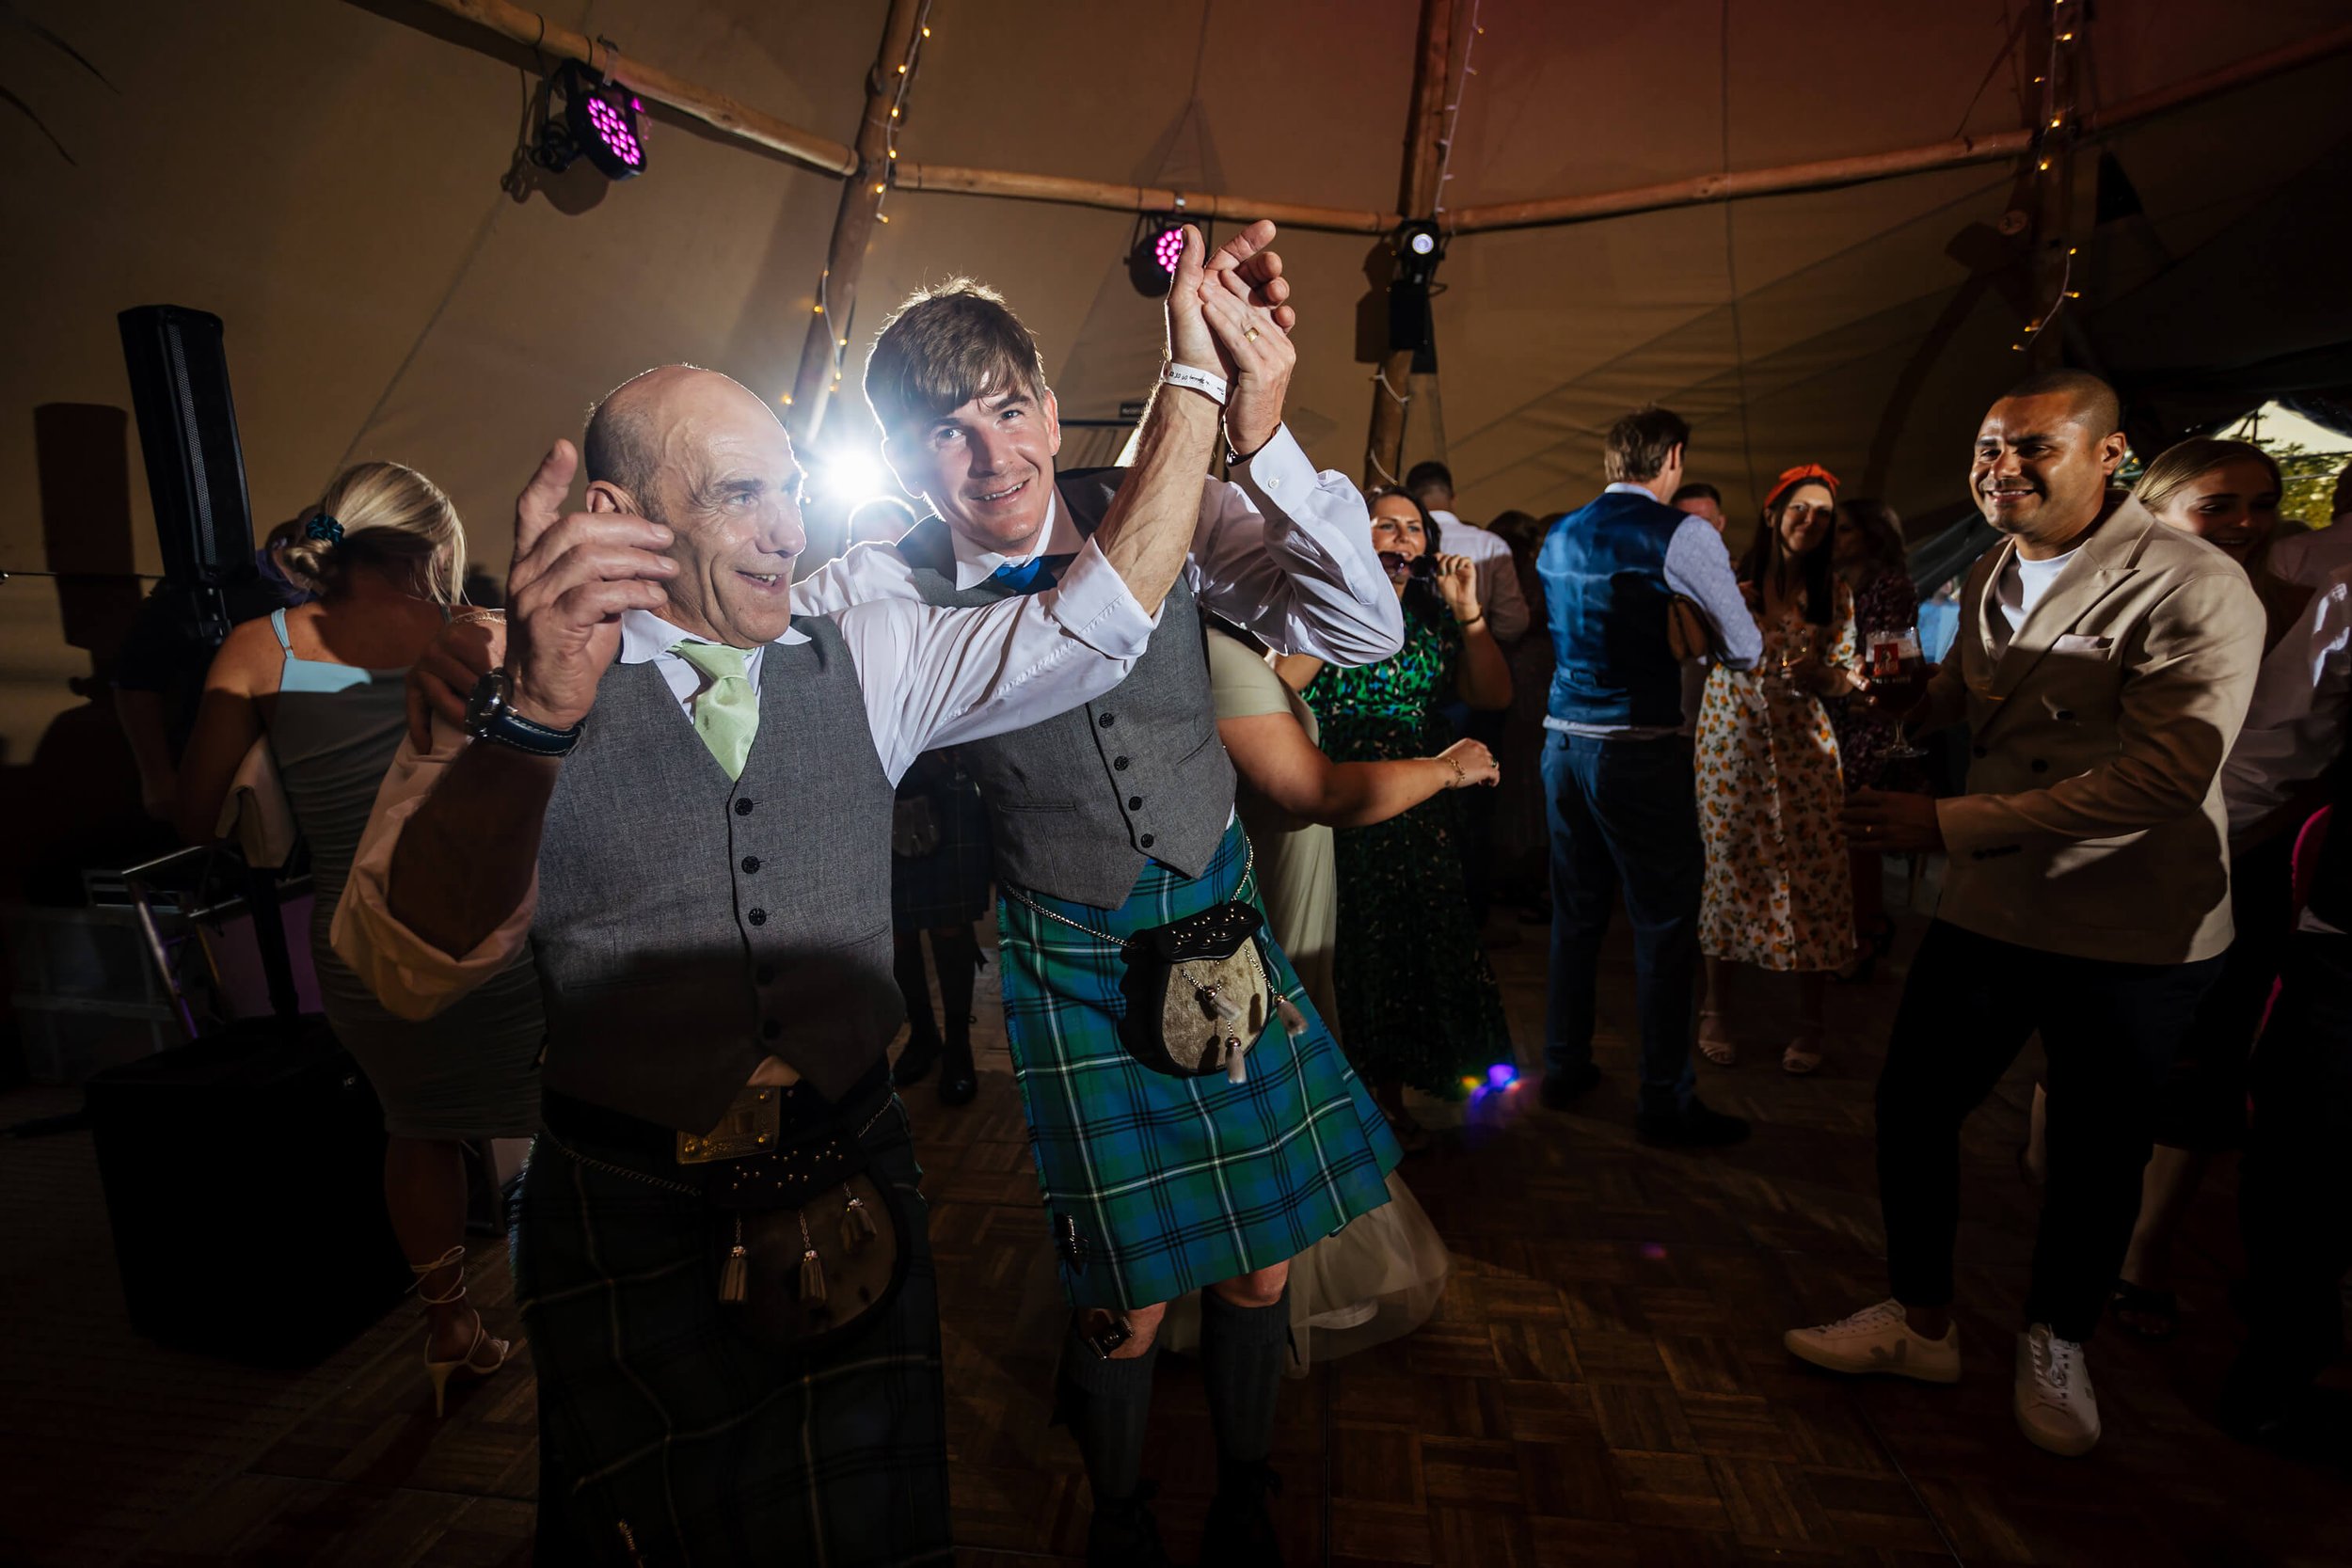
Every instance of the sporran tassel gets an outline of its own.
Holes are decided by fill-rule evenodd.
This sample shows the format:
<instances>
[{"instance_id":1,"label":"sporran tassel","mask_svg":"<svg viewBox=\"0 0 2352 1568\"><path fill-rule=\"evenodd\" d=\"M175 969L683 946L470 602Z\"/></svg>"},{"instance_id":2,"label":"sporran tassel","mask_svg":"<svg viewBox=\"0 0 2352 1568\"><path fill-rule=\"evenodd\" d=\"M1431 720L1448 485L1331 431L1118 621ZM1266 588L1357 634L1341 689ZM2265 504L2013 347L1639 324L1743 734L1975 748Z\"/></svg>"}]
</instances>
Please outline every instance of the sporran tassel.
<instances>
[{"instance_id":1,"label":"sporran tassel","mask_svg":"<svg viewBox=\"0 0 2352 1568\"><path fill-rule=\"evenodd\" d=\"M1295 1037L1305 1033L1308 1024L1304 1013L1287 997L1277 992L1277 1013L1287 1033Z\"/></svg>"},{"instance_id":2,"label":"sporran tassel","mask_svg":"<svg viewBox=\"0 0 2352 1568\"><path fill-rule=\"evenodd\" d=\"M1243 1084L1247 1078L1247 1067L1245 1054L1247 1048L1237 1036L1229 1036L1225 1042L1225 1067L1229 1084L1235 1085Z\"/></svg>"},{"instance_id":3,"label":"sporran tassel","mask_svg":"<svg viewBox=\"0 0 2352 1568\"><path fill-rule=\"evenodd\" d=\"M1243 1017L1241 1006L1219 990L1214 990L1209 992L1210 1005L1219 1022L1229 1027L1238 1024Z\"/></svg>"},{"instance_id":4,"label":"sporran tassel","mask_svg":"<svg viewBox=\"0 0 2352 1568\"><path fill-rule=\"evenodd\" d=\"M842 1241L845 1251L854 1253L879 1234L877 1226L860 1197L850 1195L848 1199L840 1224Z\"/></svg>"},{"instance_id":5,"label":"sporran tassel","mask_svg":"<svg viewBox=\"0 0 2352 1568\"><path fill-rule=\"evenodd\" d=\"M827 1292L822 1265L808 1231L806 1219L803 1213L801 1218L804 1247L799 1276L799 1297L803 1303L821 1304L826 1300Z\"/></svg>"},{"instance_id":6,"label":"sporran tassel","mask_svg":"<svg viewBox=\"0 0 2352 1568\"><path fill-rule=\"evenodd\" d=\"M719 1288L719 1298L723 1302L739 1304L745 1300L747 1285L747 1250L742 1242L741 1223L739 1217L734 1223L734 1242L722 1271Z\"/></svg>"}]
</instances>

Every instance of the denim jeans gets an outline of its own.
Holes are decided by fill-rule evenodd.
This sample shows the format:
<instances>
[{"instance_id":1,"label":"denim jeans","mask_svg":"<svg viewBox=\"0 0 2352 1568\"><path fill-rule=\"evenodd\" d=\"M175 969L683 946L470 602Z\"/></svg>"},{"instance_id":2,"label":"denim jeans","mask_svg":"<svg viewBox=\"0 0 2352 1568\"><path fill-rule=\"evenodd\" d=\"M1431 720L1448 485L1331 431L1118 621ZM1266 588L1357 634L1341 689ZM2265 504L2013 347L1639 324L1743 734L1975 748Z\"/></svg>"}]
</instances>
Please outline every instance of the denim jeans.
<instances>
[{"instance_id":1,"label":"denim jeans","mask_svg":"<svg viewBox=\"0 0 2352 1568\"><path fill-rule=\"evenodd\" d=\"M1691 741L1685 736L1616 740L1549 733L1541 761L1549 829L1553 919L1545 1060L1547 1073L1573 1073L1591 1061L1600 951L1617 895L1621 889L1633 934L1640 1035L1640 1109L1646 1114L1675 1114L1692 1099L1692 1022L1705 859L1697 815Z\"/></svg>"}]
</instances>

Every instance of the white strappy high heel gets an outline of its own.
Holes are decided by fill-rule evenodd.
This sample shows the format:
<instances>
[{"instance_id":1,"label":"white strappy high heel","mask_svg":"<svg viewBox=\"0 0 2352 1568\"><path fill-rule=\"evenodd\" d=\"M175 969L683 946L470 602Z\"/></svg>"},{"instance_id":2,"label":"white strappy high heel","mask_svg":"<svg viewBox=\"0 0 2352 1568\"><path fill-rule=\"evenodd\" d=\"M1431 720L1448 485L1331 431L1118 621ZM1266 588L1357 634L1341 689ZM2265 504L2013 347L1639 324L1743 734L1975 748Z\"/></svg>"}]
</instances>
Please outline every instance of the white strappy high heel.
<instances>
[{"instance_id":1,"label":"white strappy high heel","mask_svg":"<svg viewBox=\"0 0 2352 1568\"><path fill-rule=\"evenodd\" d=\"M437 1419L445 1414L446 1387L453 1375L462 1371L477 1377L486 1377L501 1368L513 1351L511 1342L489 1336L477 1310L473 1337L465 1354L455 1359L437 1361L431 1357L429 1340L424 1366L433 1388ZM451 1248L430 1265L410 1264L411 1272L418 1276L419 1300L429 1307L464 1302L467 1294L463 1269L468 1251L462 1243ZM424 1294L423 1281L433 1274L453 1267L458 1271L455 1286L449 1294L437 1296Z\"/></svg>"}]
</instances>

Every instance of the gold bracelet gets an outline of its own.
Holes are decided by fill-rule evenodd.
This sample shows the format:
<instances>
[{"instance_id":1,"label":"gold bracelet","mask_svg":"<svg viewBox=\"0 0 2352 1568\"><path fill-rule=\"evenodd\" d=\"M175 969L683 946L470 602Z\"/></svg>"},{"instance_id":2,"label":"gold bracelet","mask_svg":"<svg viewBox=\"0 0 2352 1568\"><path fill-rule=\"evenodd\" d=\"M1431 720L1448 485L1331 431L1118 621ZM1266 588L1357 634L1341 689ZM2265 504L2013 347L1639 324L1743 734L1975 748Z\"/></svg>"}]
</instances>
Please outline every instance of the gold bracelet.
<instances>
[{"instance_id":1,"label":"gold bracelet","mask_svg":"<svg viewBox=\"0 0 2352 1568\"><path fill-rule=\"evenodd\" d=\"M1437 759L1446 763L1453 768L1454 779L1453 784L1444 787L1451 788L1461 787L1466 782L1466 775L1457 759L1450 755L1441 755Z\"/></svg>"}]
</instances>

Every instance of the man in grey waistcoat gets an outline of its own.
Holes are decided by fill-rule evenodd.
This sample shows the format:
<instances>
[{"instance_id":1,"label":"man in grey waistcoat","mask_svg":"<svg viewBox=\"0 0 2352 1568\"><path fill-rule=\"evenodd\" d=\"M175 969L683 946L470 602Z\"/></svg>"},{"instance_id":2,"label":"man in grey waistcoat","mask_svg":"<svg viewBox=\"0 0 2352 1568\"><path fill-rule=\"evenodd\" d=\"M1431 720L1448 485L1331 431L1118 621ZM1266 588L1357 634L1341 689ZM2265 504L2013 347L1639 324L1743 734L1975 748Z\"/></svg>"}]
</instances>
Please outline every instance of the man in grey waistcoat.
<instances>
[{"instance_id":1,"label":"man in grey waistcoat","mask_svg":"<svg viewBox=\"0 0 2352 1568\"><path fill-rule=\"evenodd\" d=\"M919 752L1028 724L1111 689L1145 650L1152 616L1180 569L1216 421L1204 392L1173 390L1147 417L1135 480L1051 594L961 610L897 600L810 614L792 590L801 473L789 442L762 400L722 375L673 365L625 383L593 415L586 436L587 510L559 517L576 461L560 442L520 500L503 662L478 684L464 735L395 760L337 918L335 946L395 1012L423 1017L532 947L548 1013L544 1120L517 1204L513 1258L541 1392L540 1561L941 1563L950 1560L940 1343L924 1198L883 1054L901 1020L890 944L889 842L895 784ZM1207 279L1195 233L1168 305L1173 360L1216 380L1216 340L1272 325L1242 283Z\"/></svg>"},{"instance_id":2,"label":"man in grey waistcoat","mask_svg":"<svg viewBox=\"0 0 2352 1568\"><path fill-rule=\"evenodd\" d=\"M1286 306L1268 329L1247 332L1222 387L1231 482L1204 484L1188 563L1165 603L1149 649L1116 689L1069 712L959 750L987 805L999 889L999 952L1008 1036L1073 1324L1062 1355L1058 1404L1081 1448L1094 1498L1089 1560L1123 1567L1164 1561L1140 1468L1158 1325L1167 1302L1202 1291L1201 1361L1221 1465L1201 1554L1228 1568L1279 1561L1266 1502L1275 1402L1288 1343L1287 1261L1387 1199L1386 1176L1400 1157L1394 1138L1280 953L1265 943L1269 970L1296 1026L1270 1022L1224 1073L1180 1077L1148 1066L1128 1049L1131 937L1226 903L1257 901L1249 847L1233 815L1233 772L1216 734L1199 607L1203 603L1277 648L1351 667L1391 657L1403 642L1402 610L1375 549L1364 499L1343 475L1316 471L1280 420L1295 357ZM1140 481L1134 469L1056 473L1059 419L1036 341L997 293L961 279L910 298L881 330L864 378L893 470L931 512L894 546L856 547L803 584L812 604L847 604L886 595L950 607L998 604L1044 590L1065 572L1109 507Z\"/></svg>"}]
</instances>

